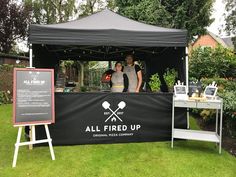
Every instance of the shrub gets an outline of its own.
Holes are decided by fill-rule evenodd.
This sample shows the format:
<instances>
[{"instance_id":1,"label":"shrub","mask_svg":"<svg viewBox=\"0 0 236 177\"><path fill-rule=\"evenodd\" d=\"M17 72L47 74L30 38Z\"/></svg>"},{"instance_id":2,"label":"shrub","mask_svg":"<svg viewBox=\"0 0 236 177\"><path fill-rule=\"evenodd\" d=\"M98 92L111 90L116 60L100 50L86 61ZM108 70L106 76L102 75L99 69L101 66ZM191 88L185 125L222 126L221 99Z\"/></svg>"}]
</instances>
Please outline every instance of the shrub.
<instances>
[{"instance_id":1,"label":"shrub","mask_svg":"<svg viewBox=\"0 0 236 177\"><path fill-rule=\"evenodd\" d=\"M221 47L223 46L219 46L213 49L209 47L201 48L201 47L194 49L190 56L189 67L189 74L190 78L195 78L199 80L201 79L202 85L204 88L208 85L215 81L218 86L218 91L217 95L223 98L224 102L224 124L226 127L226 131L231 135L236 135L236 86L236 56L231 50ZM201 115L205 122L210 121L214 119L215 121L215 110L197 110L193 109L194 113Z\"/></svg>"},{"instance_id":2,"label":"shrub","mask_svg":"<svg viewBox=\"0 0 236 177\"><path fill-rule=\"evenodd\" d=\"M205 109L201 111L200 114L200 115L205 121L209 119L214 117L216 112L217 111L209 109Z\"/></svg>"},{"instance_id":3,"label":"shrub","mask_svg":"<svg viewBox=\"0 0 236 177\"><path fill-rule=\"evenodd\" d=\"M0 88L1 96L0 100L1 104L11 101L12 97L13 87L13 71L14 67L19 67L21 68L26 66L19 65L15 65L3 64L4 65L0 65ZM8 98L9 100L7 101L5 100ZM7 95L7 98L6 98L6 94Z\"/></svg>"},{"instance_id":4,"label":"shrub","mask_svg":"<svg viewBox=\"0 0 236 177\"><path fill-rule=\"evenodd\" d=\"M236 90L232 90L234 91L225 91L221 93L219 93L219 97L220 95L224 100L223 106L224 110L224 122L226 129L225 128L226 133L233 137L236 137Z\"/></svg>"},{"instance_id":5,"label":"shrub","mask_svg":"<svg viewBox=\"0 0 236 177\"><path fill-rule=\"evenodd\" d=\"M213 78L205 78L201 79L202 84L204 88L210 84L214 81L215 81L218 86L218 93L223 92L225 90L231 91L232 90L236 90L236 80L232 78L226 79L228 78L222 78L217 77Z\"/></svg>"},{"instance_id":6,"label":"shrub","mask_svg":"<svg viewBox=\"0 0 236 177\"><path fill-rule=\"evenodd\" d=\"M236 120L236 90L229 91L225 90L227 91L224 91L218 94L219 96L223 98L224 102L223 104L224 112L225 117L229 118L234 119Z\"/></svg>"},{"instance_id":7,"label":"shrub","mask_svg":"<svg viewBox=\"0 0 236 177\"><path fill-rule=\"evenodd\" d=\"M218 86L218 90L217 95L224 99L223 107L224 111L223 110L224 122L225 126L227 127L226 130L231 136L236 136L236 127L234 126L236 123L236 83L235 79L220 78L216 77L217 78L205 78L201 79L202 84L204 88L208 85L212 83L215 80ZM199 115L203 118L204 122L207 123L215 120L215 110L208 110L206 109L202 110L196 109L192 109L192 112Z\"/></svg>"},{"instance_id":8,"label":"shrub","mask_svg":"<svg viewBox=\"0 0 236 177\"><path fill-rule=\"evenodd\" d=\"M167 68L167 69L163 76L166 83L168 87L168 88L170 92L172 87L173 89L175 82L175 80L177 76L177 71L175 69L171 69Z\"/></svg>"},{"instance_id":9,"label":"shrub","mask_svg":"<svg viewBox=\"0 0 236 177\"><path fill-rule=\"evenodd\" d=\"M224 99L224 117L227 118L231 118L236 119L236 81L233 79L217 78L213 78L207 79L209 78L205 78L201 80L201 81L204 88L208 85L212 83L214 81L216 82L218 86L218 90L217 95ZM209 119L214 118L214 111L212 110L207 110L209 111L203 110L200 114L205 120Z\"/></svg>"},{"instance_id":10,"label":"shrub","mask_svg":"<svg viewBox=\"0 0 236 177\"><path fill-rule=\"evenodd\" d=\"M161 82L159 78L159 77L158 73L154 74L150 77L149 85L152 91L155 92L159 91L160 90Z\"/></svg>"},{"instance_id":11,"label":"shrub","mask_svg":"<svg viewBox=\"0 0 236 177\"><path fill-rule=\"evenodd\" d=\"M190 77L194 77L198 79L205 77L209 78L216 77L228 78L233 77L231 78L236 78L236 56L230 49L224 48L223 47L219 45L219 46L215 48L205 47L204 48L200 47L197 48L192 51L189 62L189 73Z\"/></svg>"},{"instance_id":12,"label":"shrub","mask_svg":"<svg viewBox=\"0 0 236 177\"><path fill-rule=\"evenodd\" d=\"M211 65L213 61L211 57L211 52L212 52L210 47L200 48L200 47L193 50L190 57L189 58L189 76L192 77L199 79L200 79L203 77L213 77L215 73L215 72L214 68L210 67L206 67Z\"/></svg>"},{"instance_id":13,"label":"shrub","mask_svg":"<svg viewBox=\"0 0 236 177\"><path fill-rule=\"evenodd\" d=\"M11 102L11 99L9 97L10 92L8 92L8 93L4 91L0 91L0 106L2 104L6 104Z\"/></svg>"}]
</instances>

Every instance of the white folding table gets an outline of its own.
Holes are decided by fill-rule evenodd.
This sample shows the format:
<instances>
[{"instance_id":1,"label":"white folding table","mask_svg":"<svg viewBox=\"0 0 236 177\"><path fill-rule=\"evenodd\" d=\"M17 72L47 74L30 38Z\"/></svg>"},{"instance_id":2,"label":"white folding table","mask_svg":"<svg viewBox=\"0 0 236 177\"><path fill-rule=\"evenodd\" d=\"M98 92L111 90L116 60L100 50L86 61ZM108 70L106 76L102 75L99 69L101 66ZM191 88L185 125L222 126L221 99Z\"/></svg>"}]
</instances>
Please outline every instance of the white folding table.
<instances>
[{"instance_id":1,"label":"white folding table","mask_svg":"<svg viewBox=\"0 0 236 177\"><path fill-rule=\"evenodd\" d=\"M223 100L219 97L214 98L216 99L199 100L189 99L185 100L181 99L177 99L174 95L173 99L172 110L172 135L171 146L173 149L174 138L181 139L196 140L214 142L219 144L219 154L221 154L222 131L223 108ZM174 115L175 111L175 107L189 108L206 109L216 109L216 122L215 131L205 131L199 130L183 129L175 128L174 123L175 116ZM218 116L220 110L220 121L219 130L218 127Z\"/></svg>"}]
</instances>

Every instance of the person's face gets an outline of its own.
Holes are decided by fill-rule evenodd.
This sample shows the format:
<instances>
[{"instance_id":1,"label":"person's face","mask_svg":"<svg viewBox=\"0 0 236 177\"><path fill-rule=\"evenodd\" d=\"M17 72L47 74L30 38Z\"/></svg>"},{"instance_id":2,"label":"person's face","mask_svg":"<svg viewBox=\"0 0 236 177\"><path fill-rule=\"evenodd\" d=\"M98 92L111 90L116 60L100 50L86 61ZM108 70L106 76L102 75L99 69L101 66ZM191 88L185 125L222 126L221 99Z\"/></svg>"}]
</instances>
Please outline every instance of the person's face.
<instances>
[{"instance_id":1,"label":"person's face","mask_svg":"<svg viewBox=\"0 0 236 177\"><path fill-rule=\"evenodd\" d=\"M117 63L115 67L116 71L121 71L122 70L122 66L119 62L118 65Z\"/></svg>"},{"instance_id":2,"label":"person's face","mask_svg":"<svg viewBox=\"0 0 236 177\"><path fill-rule=\"evenodd\" d=\"M128 65L132 65L133 63L134 62L132 57L131 56L127 56L126 58L126 62Z\"/></svg>"}]
</instances>

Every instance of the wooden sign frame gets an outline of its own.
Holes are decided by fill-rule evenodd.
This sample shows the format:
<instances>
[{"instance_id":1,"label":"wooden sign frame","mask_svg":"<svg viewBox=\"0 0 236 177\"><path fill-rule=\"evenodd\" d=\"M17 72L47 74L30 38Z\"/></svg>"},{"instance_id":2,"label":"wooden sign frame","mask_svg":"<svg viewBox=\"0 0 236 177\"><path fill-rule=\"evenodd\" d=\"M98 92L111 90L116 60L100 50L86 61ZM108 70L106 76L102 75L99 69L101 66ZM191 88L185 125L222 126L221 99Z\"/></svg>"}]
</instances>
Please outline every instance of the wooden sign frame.
<instances>
[{"instance_id":1,"label":"wooden sign frame","mask_svg":"<svg viewBox=\"0 0 236 177\"><path fill-rule=\"evenodd\" d=\"M13 121L13 125L16 126L22 126L33 125L37 125L48 124L55 123L55 112L54 108L55 104L54 99L54 70L52 69L48 69L24 68L14 68L13 83ZM16 110L17 88L17 82L16 78L18 70L19 71L24 71L41 72L50 72L51 74L51 113L52 115L51 120L38 121L34 121L18 122L16 120Z\"/></svg>"}]
</instances>

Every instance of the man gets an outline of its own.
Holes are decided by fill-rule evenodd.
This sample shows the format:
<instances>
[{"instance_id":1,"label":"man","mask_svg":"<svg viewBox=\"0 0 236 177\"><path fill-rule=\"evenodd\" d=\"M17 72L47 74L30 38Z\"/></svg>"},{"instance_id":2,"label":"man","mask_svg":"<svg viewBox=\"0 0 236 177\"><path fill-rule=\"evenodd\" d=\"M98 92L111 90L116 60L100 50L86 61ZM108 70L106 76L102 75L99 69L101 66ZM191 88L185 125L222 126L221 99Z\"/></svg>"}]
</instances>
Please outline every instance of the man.
<instances>
[{"instance_id":1,"label":"man","mask_svg":"<svg viewBox=\"0 0 236 177\"><path fill-rule=\"evenodd\" d=\"M140 69L139 65L135 65L134 62L134 56L130 54L128 56L127 54L125 61L126 59L126 66L124 66L123 72L128 76L129 84L128 88L128 92L139 92L140 90L140 89L142 82L142 76L141 67Z\"/></svg>"}]
</instances>

